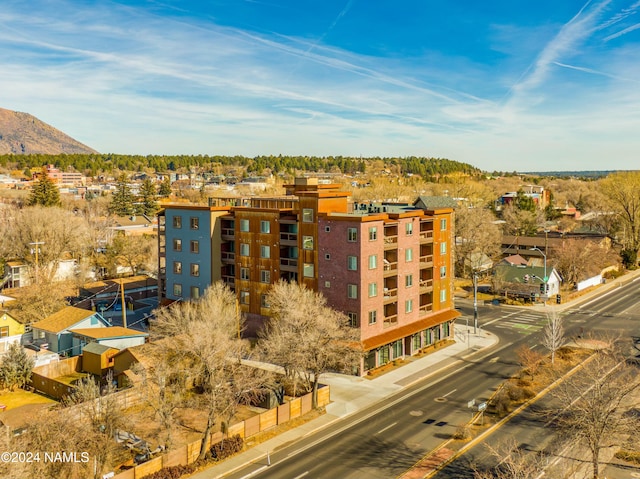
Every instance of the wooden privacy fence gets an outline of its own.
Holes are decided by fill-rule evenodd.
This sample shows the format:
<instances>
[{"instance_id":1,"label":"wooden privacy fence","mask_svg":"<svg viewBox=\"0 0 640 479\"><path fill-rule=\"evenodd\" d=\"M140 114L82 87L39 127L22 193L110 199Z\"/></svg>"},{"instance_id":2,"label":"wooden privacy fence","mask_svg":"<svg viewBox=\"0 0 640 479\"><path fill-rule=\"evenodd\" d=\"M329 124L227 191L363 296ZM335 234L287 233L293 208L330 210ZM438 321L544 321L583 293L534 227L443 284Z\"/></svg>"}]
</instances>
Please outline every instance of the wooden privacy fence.
<instances>
[{"instance_id":1,"label":"wooden privacy fence","mask_svg":"<svg viewBox=\"0 0 640 479\"><path fill-rule=\"evenodd\" d=\"M229 426L228 436L240 435L244 439L303 415L311 411L312 407L312 393L292 400L239 423ZM202 439L170 451L151 460L115 475L112 479L140 479L164 468L181 465L187 465L196 461L199 455ZM326 406L330 401L330 386L321 386L318 391L318 407ZM211 435L208 448L220 441L226 436L219 432Z\"/></svg>"}]
</instances>

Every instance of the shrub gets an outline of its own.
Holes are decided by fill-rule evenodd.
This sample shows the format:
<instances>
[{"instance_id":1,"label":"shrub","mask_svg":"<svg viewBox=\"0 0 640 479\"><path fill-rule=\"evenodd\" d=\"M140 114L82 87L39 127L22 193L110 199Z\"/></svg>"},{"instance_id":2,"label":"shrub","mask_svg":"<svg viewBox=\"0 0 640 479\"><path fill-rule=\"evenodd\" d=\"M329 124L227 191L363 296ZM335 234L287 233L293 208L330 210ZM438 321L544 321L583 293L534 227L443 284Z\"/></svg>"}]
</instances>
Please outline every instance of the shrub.
<instances>
[{"instance_id":1,"label":"shrub","mask_svg":"<svg viewBox=\"0 0 640 479\"><path fill-rule=\"evenodd\" d=\"M508 395L508 392L503 388L492 398L492 403L495 409L496 415L499 417L503 417L509 412L511 401Z\"/></svg>"},{"instance_id":2,"label":"shrub","mask_svg":"<svg viewBox=\"0 0 640 479\"><path fill-rule=\"evenodd\" d=\"M471 432L469 427L465 425L464 425L457 427L457 428L452 437L453 439L457 440L461 440L465 441L471 439Z\"/></svg>"},{"instance_id":3,"label":"shrub","mask_svg":"<svg viewBox=\"0 0 640 479\"><path fill-rule=\"evenodd\" d=\"M154 473L145 477L145 479L179 479L183 475L190 474L195 471L195 467L192 465L179 465L177 466L173 466L161 469L161 470Z\"/></svg>"},{"instance_id":4,"label":"shrub","mask_svg":"<svg viewBox=\"0 0 640 479\"><path fill-rule=\"evenodd\" d=\"M239 452L243 449L244 445L244 441L239 435L235 435L235 436L225 439L213 445L212 446L209 452L213 460L218 461L222 460Z\"/></svg>"},{"instance_id":5,"label":"shrub","mask_svg":"<svg viewBox=\"0 0 640 479\"><path fill-rule=\"evenodd\" d=\"M631 463L640 464L640 452L629 451L625 450L620 450L615 453L615 457Z\"/></svg>"}]
</instances>

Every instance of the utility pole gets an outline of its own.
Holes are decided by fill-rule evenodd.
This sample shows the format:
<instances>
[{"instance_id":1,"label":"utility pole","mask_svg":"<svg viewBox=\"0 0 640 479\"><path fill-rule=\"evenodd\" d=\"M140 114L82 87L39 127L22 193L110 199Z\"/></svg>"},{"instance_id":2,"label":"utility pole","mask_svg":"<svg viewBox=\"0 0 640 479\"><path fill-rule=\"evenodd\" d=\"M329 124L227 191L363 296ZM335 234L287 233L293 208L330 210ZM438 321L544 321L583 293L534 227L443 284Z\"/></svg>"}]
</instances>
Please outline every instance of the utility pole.
<instances>
[{"instance_id":1,"label":"utility pole","mask_svg":"<svg viewBox=\"0 0 640 479\"><path fill-rule=\"evenodd\" d=\"M27 244L34 246L30 252L35 253L35 279L36 285L38 282L38 265L39 245L42 245L46 243L44 242L35 241Z\"/></svg>"},{"instance_id":2,"label":"utility pole","mask_svg":"<svg viewBox=\"0 0 640 479\"><path fill-rule=\"evenodd\" d=\"M120 283L121 295L122 313L123 327L127 327L126 311L126 307L124 289L124 279L121 279Z\"/></svg>"}]
</instances>

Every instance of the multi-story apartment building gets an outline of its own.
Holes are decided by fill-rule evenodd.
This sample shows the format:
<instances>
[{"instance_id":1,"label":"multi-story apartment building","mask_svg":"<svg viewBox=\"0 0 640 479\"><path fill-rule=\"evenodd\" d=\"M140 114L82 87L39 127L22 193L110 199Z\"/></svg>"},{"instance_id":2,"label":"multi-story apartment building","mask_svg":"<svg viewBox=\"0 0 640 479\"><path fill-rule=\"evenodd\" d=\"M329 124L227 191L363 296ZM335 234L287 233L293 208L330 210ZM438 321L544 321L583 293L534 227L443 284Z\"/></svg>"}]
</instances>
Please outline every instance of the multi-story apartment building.
<instances>
[{"instance_id":1,"label":"multi-story apartment building","mask_svg":"<svg viewBox=\"0 0 640 479\"><path fill-rule=\"evenodd\" d=\"M334 184L319 184L315 178L302 178L287 187L285 197L211 200L209 206L169 205L159 214L160 295L162 299L176 300L199 297L207 286L215 281L222 280L236 292L240 307L253 331L269 313L266 298L270 285L280 279L296 281L326 296L329 305L348 314L353 327L359 328L366 354L361 371L372 369L394 359L414 354L422 348L453 336L453 321L458 315L452 302L453 284L452 278L453 212L451 208L426 209L423 205L389 203L379 204L355 204L348 201L349 194Z\"/></svg>"}]
</instances>

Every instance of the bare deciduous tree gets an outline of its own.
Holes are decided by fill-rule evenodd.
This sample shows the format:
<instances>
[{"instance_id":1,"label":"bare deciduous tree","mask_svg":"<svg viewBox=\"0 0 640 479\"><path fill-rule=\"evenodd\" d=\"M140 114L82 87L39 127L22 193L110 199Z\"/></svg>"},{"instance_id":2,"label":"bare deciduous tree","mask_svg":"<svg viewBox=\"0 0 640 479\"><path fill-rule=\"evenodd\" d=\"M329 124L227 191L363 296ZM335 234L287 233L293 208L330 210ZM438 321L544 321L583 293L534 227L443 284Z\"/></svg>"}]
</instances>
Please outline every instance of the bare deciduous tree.
<instances>
[{"instance_id":1,"label":"bare deciduous tree","mask_svg":"<svg viewBox=\"0 0 640 479\"><path fill-rule=\"evenodd\" d=\"M580 371L571 376L552 392L562 406L562 412L558 414L555 423L563 433L588 449L591 461L593 479L599 479L600 455L603 449L619 445L625 440L627 435L640 427L640 422L636 414L625 414L633 405L632 397L640 389L640 379L634 369L623 362L614 354L605 350L596 352Z\"/></svg>"},{"instance_id":2,"label":"bare deciduous tree","mask_svg":"<svg viewBox=\"0 0 640 479\"><path fill-rule=\"evenodd\" d=\"M483 265L474 264L474 255L481 258L485 255L489 258L493 258L500 253L501 232L498 226L494 223L496 218L490 210L482 208L458 208L456 212L455 230L456 240L455 254L456 266L456 276L465 277L474 270Z\"/></svg>"},{"instance_id":3,"label":"bare deciduous tree","mask_svg":"<svg viewBox=\"0 0 640 479\"><path fill-rule=\"evenodd\" d=\"M489 453L495 460L499 461L498 465L488 470L480 470L476 466L474 469L474 479L534 479L539 477L544 468L543 460L540 456L520 448L515 439L511 439L494 447L488 444L484 445Z\"/></svg>"},{"instance_id":4,"label":"bare deciduous tree","mask_svg":"<svg viewBox=\"0 0 640 479\"><path fill-rule=\"evenodd\" d=\"M200 390L199 398L200 404L207 412L207 421L204 429L200 457L204 458L213 429L219 419L232 417L231 411L245 396L249 388L242 374L247 374L239 366L242 360L249 355L248 344L239 338L239 332L242 326L241 319L237 308L235 295L222 282L217 282L207 289L200 300L178 304L160 311L157 315L157 323L154 329L156 333L170 338L175 352L184 354L184 360L189 362L188 370L192 373L195 386ZM252 389L258 390L262 387L258 380L260 376L253 376L257 381Z\"/></svg>"},{"instance_id":5,"label":"bare deciduous tree","mask_svg":"<svg viewBox=\"0 0 640 479\"><path fill-rule=\"evenodd\" d=\"M322 374L334 370L351 371L358 365L360 356L359 339L359 331L349 326L347 316L326 306L326 300L323 296L308 289L303 285L281 281L272 286L268 298L272 313L272 317L261 334L261 345L267 360L283 367L289 378L301 377L308 390L313 392L313 407L317 407L317 394L319 379Z\"/></svg>"},{"instance_id":6,"label":"bare deciduous tree","mask_svg":"<svg viewBox=\"0 0 640 479\"><path fill-rule=\"evenodd\" d=\"M555 364L555 357L556 353L564 344L565 340L564 333L563 320L561 315L556 310L547 313L547 323L544 328L543 345L551 352L551 364Z\"/></svg>"},{"instance_id":7,"label":"bare deciduous tree","mask_svg":"<svg viewBox=\"0 0 640 479\"><path fill-rule=\"evenodd\" d=\"M543 359L543 355L537 351L531 348L526 345L522 345L516 352L520 363L523 368L529 375L533 379L540 367L542 363Z\"/></svg>"},{"instance_id":8,"label":"bare deciduous tree","mask_svg":"<svg viewBox=\"0 0 640 479\"><path fill-rule=\"evenodd\" d=\"M34 206L13 211L10 227L3 228L3 237L0 246L0 255L20 259L37 269L39 278L45 281L51 281L58 270L59 263L66 254L76 258L83 253L89 234L88 224L83 217L57 207L48 207ZM36 247L38 254L38 260L36 265Z\"/></svg>"}]
</instances>

